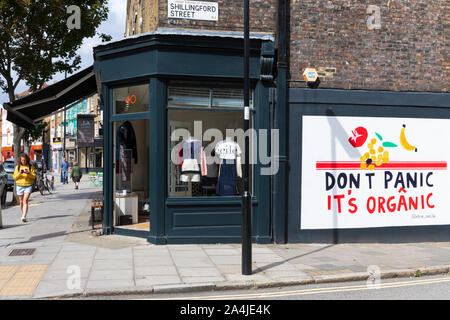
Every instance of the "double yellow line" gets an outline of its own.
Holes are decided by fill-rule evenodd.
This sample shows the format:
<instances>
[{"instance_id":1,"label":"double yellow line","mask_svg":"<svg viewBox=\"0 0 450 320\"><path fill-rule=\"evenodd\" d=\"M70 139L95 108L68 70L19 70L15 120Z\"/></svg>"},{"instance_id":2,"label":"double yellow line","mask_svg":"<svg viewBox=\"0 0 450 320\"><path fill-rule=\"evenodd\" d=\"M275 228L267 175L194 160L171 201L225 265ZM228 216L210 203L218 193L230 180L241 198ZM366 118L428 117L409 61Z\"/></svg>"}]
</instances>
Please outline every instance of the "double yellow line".
<instances>
[{"instance_id":1,"label":"double yellow line","mask_svg":"<svg viewBox=\"0 0 450 320\"><path fill-rule=\"evenodd\" d=\"M226 295L208 296L173 298L153 298L156 300L216 300L239 299L247 299L270 298L287 296L298 295L322 294L329 293L346 292L362 290L371 290L392 288L419 285L431 284L435 283L450 282L450 277L446 277L444 278L440 278L424 280L418 280L384 283L380 283L376 285L364 285L346 286L327 288L306 289L298 290L275 292L271 292L252 294Z\"/></svg>"}]
</instances>

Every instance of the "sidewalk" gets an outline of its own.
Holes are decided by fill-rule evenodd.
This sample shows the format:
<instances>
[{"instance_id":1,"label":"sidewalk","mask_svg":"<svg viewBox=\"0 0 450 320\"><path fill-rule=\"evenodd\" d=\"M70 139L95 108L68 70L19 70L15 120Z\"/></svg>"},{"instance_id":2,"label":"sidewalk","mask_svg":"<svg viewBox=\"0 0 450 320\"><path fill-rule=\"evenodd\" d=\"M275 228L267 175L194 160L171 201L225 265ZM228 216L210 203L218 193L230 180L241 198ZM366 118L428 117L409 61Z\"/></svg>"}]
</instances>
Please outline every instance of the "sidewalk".
<instances>
[{"instance_id":1,"label":"sidewalk","mask_svg":"<svg viewBox=\"0 0 450 320\"><path fill-rule=\"evenodd\" d=\"M67 297L75 295L96 295L135 293L163 293L210 290L241 289L263 287L278 287L291 285L368 279L370 270L379 270L381 278L406 277L433 274L449 274L450 260L450 243L368 244L350 244L328 245L317 244L253 245L253 276L241 276L241 244L183 245L167 245L159 246L150 244L144 239L113 235L96 237L92 235L89 223L91 197L101 189L91 187L84 177L79 190L73 190L73 184L61 185L55 175L57 190L51 195L42 196L37 192L30 198L29 222L22 224L18 206L2 208L4 229L0 229L0 299ZM10 256L11 249L36 249L29 256ZM11 192L8 196L9 204Z\"/></svg>"}]
</instances>

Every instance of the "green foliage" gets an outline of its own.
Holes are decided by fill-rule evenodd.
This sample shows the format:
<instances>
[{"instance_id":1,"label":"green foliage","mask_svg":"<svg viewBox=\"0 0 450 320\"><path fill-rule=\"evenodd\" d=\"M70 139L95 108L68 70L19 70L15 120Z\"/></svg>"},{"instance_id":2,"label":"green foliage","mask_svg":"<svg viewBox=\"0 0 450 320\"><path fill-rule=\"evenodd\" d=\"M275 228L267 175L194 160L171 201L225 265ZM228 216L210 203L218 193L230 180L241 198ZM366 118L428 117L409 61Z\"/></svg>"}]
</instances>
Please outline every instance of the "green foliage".
<instances>
[{"instance_id":1,"label":"green foliage","mask_svg":"<svg viewBox=\"0 0 450 320\"><path fill-rule=\"evenodd\" d=\"M416 270L414 277L421 277L422 275L423 274L419 271L421 270Z\"/></svg>"},{"instance_id":2,"label":"green foliage","mask_svg":"<svg viewBox=\"0 0 450 320\"><path fill-rule=\"evenodd\" d=\"M92 37L96 35L96 30L102 22L106 20L108 13L107 0L18 0L14 1L0 0L0 47L0 74L5 80L0 79L0 87L11 96L20 80L24 80L32 91L39 89L57 73L64 72L71 73L79 69L81 58L75 53L82 45L83 39ZM66 23L71 15L66 8L72 5L77 5L81 12L81 28L69 30ZM16 74L17 78L13 80L12 71Z\"/></svg>"},{"instance_id":3,"label":"green foliage","mask_svg":"<svg viewBox=\"0 0 450 320\"><path fill-rule=\"evenodd\" d=\"M32 142L42 137L44 131L48 131L47 130L48 123L44 121L41 121L36 123L34 127L30 129L25 129L23 136L23 140Z\"/></svg>"}]
</instances>

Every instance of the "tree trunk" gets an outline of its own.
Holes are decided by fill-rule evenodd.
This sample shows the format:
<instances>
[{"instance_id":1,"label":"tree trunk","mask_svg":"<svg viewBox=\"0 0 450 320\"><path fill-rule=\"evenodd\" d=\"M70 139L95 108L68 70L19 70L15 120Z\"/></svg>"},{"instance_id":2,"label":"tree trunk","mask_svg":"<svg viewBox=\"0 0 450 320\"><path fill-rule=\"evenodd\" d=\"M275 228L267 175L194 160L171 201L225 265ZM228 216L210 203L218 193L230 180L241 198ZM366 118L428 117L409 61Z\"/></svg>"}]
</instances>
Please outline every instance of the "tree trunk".
<instances>
[{"instance_id":1,"label":"tree trunk","mask_svg":"<svg viewBox=\"0 0 450 320\"><path fill-rule=\"evenodd\" d=\"M21 140L24 133L25 129L14 124L13 125L14 132L13 139L13 148L15 165L17 165L19 161L19 156L21 152ZM13 194L13 198L11 204L12 205L18 204L17 203L16 183L14 181Z\"/></svg>"}]
</instances>

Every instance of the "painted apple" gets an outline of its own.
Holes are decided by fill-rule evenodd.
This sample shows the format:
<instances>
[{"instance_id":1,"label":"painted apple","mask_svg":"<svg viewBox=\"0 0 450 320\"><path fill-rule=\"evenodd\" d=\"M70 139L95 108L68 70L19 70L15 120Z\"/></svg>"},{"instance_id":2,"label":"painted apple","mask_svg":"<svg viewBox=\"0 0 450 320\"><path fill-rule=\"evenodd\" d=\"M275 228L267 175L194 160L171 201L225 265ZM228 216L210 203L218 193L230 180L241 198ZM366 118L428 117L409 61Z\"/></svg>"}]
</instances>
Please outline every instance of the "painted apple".
<instances>
[{"instance_id":1,"label":"painted apple","mask_svg":"<svg viewBox=\"0 0 450 320\"><path fill-rule=\"evenodd\" d=\"M349 137L348 141L353 147L358 148L356 147L361 147L365 142L367 140L368 134L367 130L363 127L358 127L354 130L352 130L352 132L353 136Z\"/></svg>"}]
</instances>

